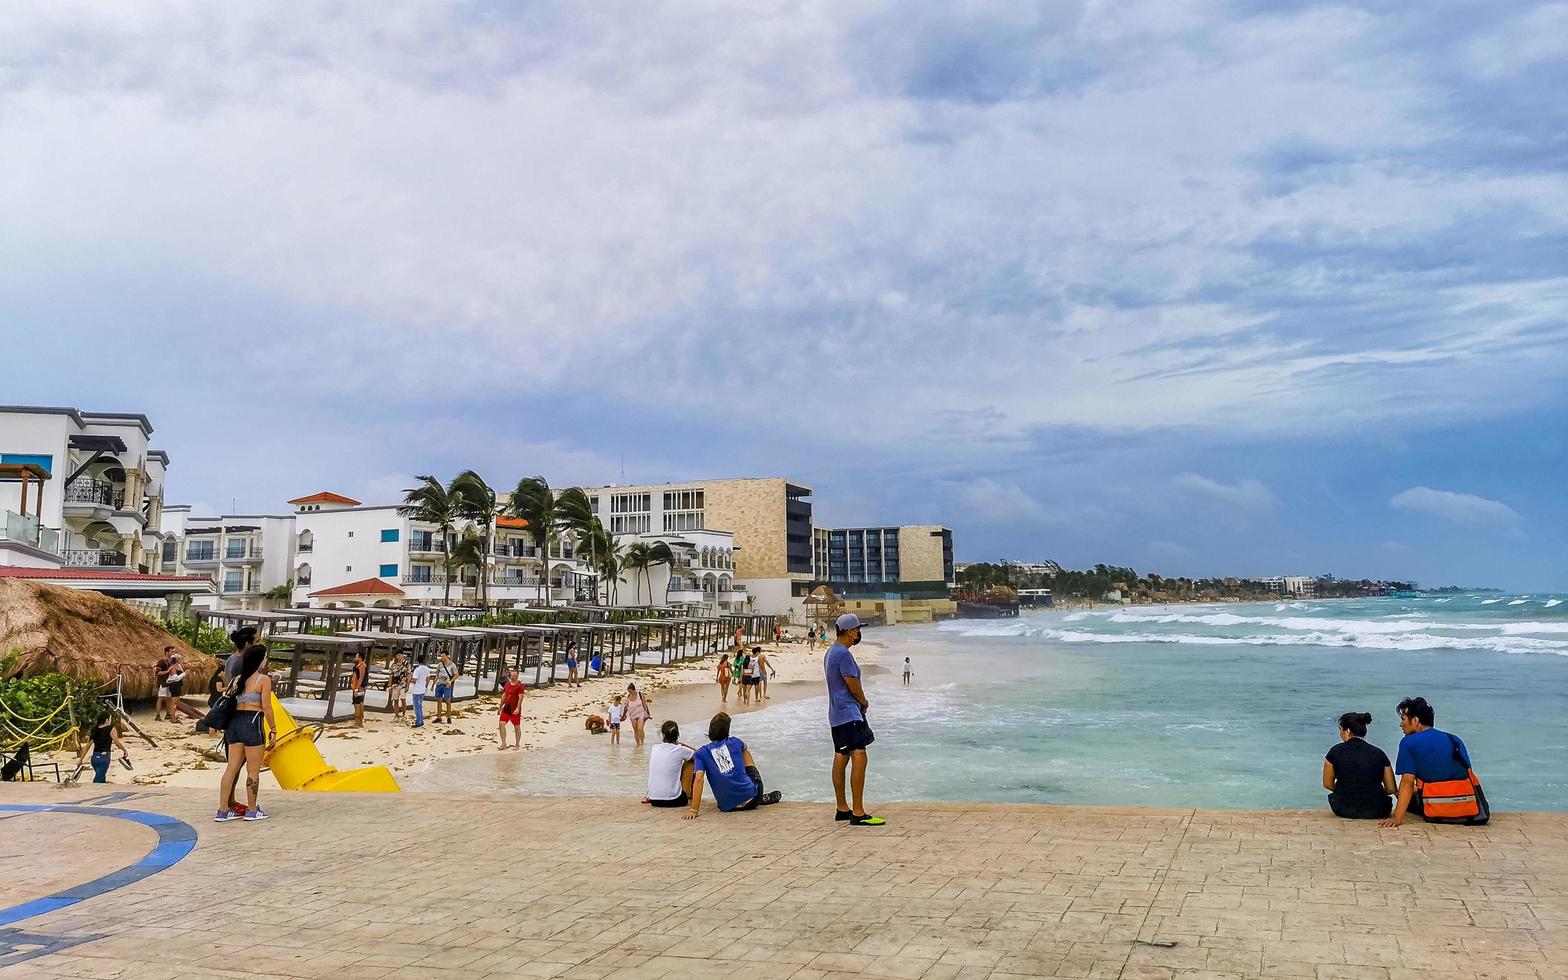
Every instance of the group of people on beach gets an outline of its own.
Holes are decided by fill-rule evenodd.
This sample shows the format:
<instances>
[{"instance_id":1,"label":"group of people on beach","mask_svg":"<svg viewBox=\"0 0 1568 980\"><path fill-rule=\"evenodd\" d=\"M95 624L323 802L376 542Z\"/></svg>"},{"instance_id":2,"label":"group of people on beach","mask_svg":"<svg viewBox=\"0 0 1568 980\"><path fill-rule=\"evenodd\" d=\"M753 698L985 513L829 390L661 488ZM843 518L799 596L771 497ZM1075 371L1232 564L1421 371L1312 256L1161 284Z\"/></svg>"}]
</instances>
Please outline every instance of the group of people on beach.
<instances>
[{"instance_id":1,"label":"group of people on beach","mask_svg":"<svg viewBox=\"0 0 1568 980\"><path fill-rule=\"evenodd\" d=\"M741 704L759 703L763 700L771 699L767 692L768 679L777 675L777 671L771 666L761 646L753 646L749 652L740 644L731 651L721 651L717 656L715 680L720 689L722 702L727 703L731 684L738 688Z\"/></svg>"},{"instance_id":2,"label":"group of people on beach","mask_svg":"<svg viewBox=\"0 0 1568 980\"><path fill-rule=\"evenodd\" d=\"M1455 735L1435 729L1435 709L1422 697L1403 699L1397 706L1402 733L1396 761L1391 765L1385 752L1365 739L1373 715L1348 711L1338 721L1340 741L1328 750L1323 764L1322 785L1329 792L1329 807L1336 816L1349 819L1377 819L1383 828L1399 827L1412 812L1433 823L1485 824L1491 812L1464 743Z\"/></svg>"},{"instance_id":3,"label":"group of people on beach","mask_svg":"<svg viewBox=\"0 0 1568 980\"><path fill-rule=\"evenodd\" d=\"M731 716L722 710L709 721L707 743L699 748L680 742L678 724L667 720L661 727L661 743L650 750L647 805L663 808L687 807L683 820L700 817L705 788L711 787L716 806L722 812L746 811L781 801L780 791L767 791L749 746L731 733ZM869 704L851 648L861 641L862 623L855 614L845 614L836 621L837 637L824 656L824 674L828 691L828 720L834 753L831 769L836 801L835 819L856 826L882 826L887 821L864 810L864 790L868 762L867 749L875 737L865 718ZM760 646L751 653L766 667ZM731 663L742 663L743 651L737 648L734 659ZM721 662L719 678L727 676ZM742 684L743 703L747 700Z\"/></svg>"}]
</instances>

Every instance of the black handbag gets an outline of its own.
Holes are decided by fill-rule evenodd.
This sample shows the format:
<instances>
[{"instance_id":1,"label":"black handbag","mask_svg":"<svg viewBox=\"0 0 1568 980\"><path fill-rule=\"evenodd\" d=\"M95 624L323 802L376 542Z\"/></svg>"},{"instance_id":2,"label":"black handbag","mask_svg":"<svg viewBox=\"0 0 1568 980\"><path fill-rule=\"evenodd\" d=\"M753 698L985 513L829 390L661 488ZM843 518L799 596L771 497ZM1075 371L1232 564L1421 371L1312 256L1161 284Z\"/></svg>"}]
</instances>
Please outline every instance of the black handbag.
<instances>
[{"instance_id":1,"label":"black handbag","mask_svg":"<svg viewBox=\"0 0 1568 980\"><path fill-rule=\"evenodd\" d=\"M217 696L207 714L196 726L198 731L225 731L234 715L236 707L236 695L230 690L225 690Z\"/></svg>"}]
</instances>

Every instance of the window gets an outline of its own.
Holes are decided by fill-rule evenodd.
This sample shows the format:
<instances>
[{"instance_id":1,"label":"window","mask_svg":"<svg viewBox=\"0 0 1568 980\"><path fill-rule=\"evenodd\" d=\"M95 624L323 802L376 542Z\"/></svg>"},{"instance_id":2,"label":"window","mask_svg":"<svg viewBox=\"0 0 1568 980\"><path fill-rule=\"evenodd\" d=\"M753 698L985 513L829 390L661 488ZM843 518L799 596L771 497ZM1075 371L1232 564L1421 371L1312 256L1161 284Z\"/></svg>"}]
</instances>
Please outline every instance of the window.
<instances>
[{"instance_id":1,"label":"window","mask_svg":"<svg viewBox=\"0 0 1568 980\"><path fill-rule=\"evenodd\" d=\"M432 581L432 575L433 567L426 565L413 565L410 570L409 581L415 583L428 583Z\"/></svg>"},{"instance_id":2,"label":"window","mask_svg":"<svg viewBox=\"0 0 1568 980\"><path fill-rule=\"evenodd\" d=\"M202 542L188 543L185 558L186 561L210 561L215 559L215 543L210 541Z\"/></svg>"},{"instance_id":3,"label":"window","mask_svg":"<svg viewBox=\"0 0 1568 980\"><path fill-rule=\"evenodd\" d=\"M347 538L353 538L355 533L352 529L347 532Z\"/></svg>"},{"instance_id":4,"label":"window","mask_svg":"<svg viewBox=\"0 0 1568 980\"><path fill-rule=\"evenodd\" d=\"M651 504L651 493L628 493L611 495L611 514L646 512L650 510Z\"/></svg>"},{"instance_id":5,"label":"window","mask_svg":"<svg viewBox=\"0 0 1568 980\"><path fill-rule=\"evenodd\" d=\"M704 515L702 511L688 512L665 513L663 523L665 531L681 531L702 530L704 526Z\"/></svg>"},{"instance_id":6,"label":"window","mask_svg":"<svg viewBox=\"0 0 1568 980\"><path fill-rule=\"evenodd\" d=\"M347 565L349 566L345 566L345 573L351 573L353 569L352 565Z\"/></svg>"},{"instance_id":7,"label":"window","mask_svg":"<svg viewBox=\"0 0 1568 980\"><path fill-rule=\"evenodd\" d=\"M166 563L172 563L177 560L178 550L178 542L173 541L163 542L162 551L162 561Z\"/></svg>"},{"instance_id":8,"label":"window","mask_svg":"<svg viewBox=\"0 0 1568 980\"><path fill-rule=\"evenodd\" d=\"M651 514L634 514L632 515L615 515L611 517L610 526L611 533L616 535L631 534L648 534L651 528Z\"/></svg>"},{"instance_id":9,"label":"window","mask_svg":"<svg viewBox=\"0 0 1568 980\"><path fill-rule=\"evenodd\" d=\"M384 543L395 543L399 541L399 529L394 528L390 529L381 529L381 541Z\"/></svg>"},{"instance_id":10,"label":"window","mask_svg":"<svg viewBox=\"0 0 1568 980\"><path fill-rule=\"evenodd\" d=\"M416 531L411 535L410 551L429 552L440 550L435 546L432 532L427 531Z\"/></svg>"},{"instance_id":11,"label":"window","mask_svg":"<svg viewBox=\"0 0 1568 980\"><path fill-rule=\"evenodd\" d=\"M230 593L238 592L243 590L243 577L241 573L237 572L231 572L224 575L223 588L224 591Z\"/></svg>"},{"instance_id":12,"label":"window","mask_svg":"<svg viewBox=\"0 0 1568 980\"><path fill-rule=\"evenodd\" d=\"M398 564L380 564L379 577L396 577L398 574Z\"/></svg>"}]
</instances>

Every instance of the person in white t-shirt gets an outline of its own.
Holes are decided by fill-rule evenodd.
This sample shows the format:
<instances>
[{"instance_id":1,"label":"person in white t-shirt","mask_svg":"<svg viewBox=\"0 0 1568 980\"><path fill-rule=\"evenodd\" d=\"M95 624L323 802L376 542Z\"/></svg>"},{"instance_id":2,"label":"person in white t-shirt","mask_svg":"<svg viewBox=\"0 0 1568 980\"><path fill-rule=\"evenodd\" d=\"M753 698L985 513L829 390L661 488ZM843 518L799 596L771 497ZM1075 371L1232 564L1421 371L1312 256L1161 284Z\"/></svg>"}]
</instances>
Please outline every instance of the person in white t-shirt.
<instances>
[{"instance_id":1,"label":"person in white t-shirt","mask_svg":"<svg viewBox=\"0 0 1568 980\"><path fill-rule=\"evenodd\" d=\"M662 742L650 749L648 795L642 802L657 807L677 808L688 805L693 781L693 757L696 751L690 746L679 742L679 727L673 720L666 720L661 727Z\"/></svg>"},{"instance_id":2,"label":"person in white t-shirt","mask_svg":"<svg viewBox=\"0 0 1568 980\"><path fill-rule=\"evenodd\" d=\"M412 673L412 679L410 687L410 698L413 704L415 719L414 728L424 727L423 702L428 690L428 683L431 671L426 662L427 655L422 653L417 656L417 664Z\"/></svg>"}]
</instances>

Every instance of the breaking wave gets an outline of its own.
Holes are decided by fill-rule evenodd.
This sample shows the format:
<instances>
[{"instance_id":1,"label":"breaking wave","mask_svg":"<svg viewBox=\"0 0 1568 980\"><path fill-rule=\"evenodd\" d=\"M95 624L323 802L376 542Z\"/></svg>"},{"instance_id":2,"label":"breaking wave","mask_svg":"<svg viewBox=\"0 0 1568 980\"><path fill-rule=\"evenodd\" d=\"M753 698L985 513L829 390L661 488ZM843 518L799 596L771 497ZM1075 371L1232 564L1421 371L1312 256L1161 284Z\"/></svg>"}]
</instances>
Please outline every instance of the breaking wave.
<instances>
[{"instance_id":1,"label":"breaking wave","mask_svg":"<svg viewBox=\"0 0 1568 980\"><path fill-rule=\"evenodd\" d=\"M1209 646L1307 646L1405 651L1440 650L1477 650L1511 654L1550 654L1568 657L1568 642L1513 636L1479 637L1455 637L1424 633L1382 633L1316 632L1246 636L1225 636L1171 633L1095 633L1079 630L1042 629L1036 634L1044 639L1070 643L1124 644L1131 643L1156 643Z\"/></svg>"}]
</instances>

